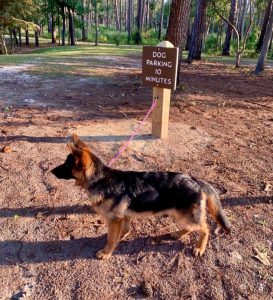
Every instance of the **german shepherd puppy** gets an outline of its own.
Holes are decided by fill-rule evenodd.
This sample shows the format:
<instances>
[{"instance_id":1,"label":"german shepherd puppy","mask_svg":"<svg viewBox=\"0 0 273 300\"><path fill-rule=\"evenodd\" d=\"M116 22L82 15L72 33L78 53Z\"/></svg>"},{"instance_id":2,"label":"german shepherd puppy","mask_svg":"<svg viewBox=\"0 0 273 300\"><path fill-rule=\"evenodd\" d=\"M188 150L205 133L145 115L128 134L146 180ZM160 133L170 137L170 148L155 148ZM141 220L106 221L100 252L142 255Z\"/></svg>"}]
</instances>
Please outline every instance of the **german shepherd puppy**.
<instances>
[{"instance_id":1,"label":"german shepherd puppy","mask_svg":"<svg viewBox=\"0 0 273 300\"><path fill-rule=\"evenodd\" d=\"M228 234L231 229L229 222L221 206L218 195L214 188L205 181L189 176L178 173L170 172L147 172L125 171L110 168L104 164L78 136L74 134L71 141L68 145L71 152L63 164L53 169L52 172L57 178L64 179L76 179L76 184L84 188L90 196L90 201L93 209L105 219L108 229L107 242L104 248L100 250L96 253L96 257L100 259L108 259L112 254L121 239L125 238L129 234L131 218L136 216L161 215L166 215L174 218L183 229L170 234L174 238L179 239L193 231L198 231L200 234L200 239L194 250L194 255L199 256L203 255L208 241L209 231L206 219L206 208L217 223L221 225Z\"/></svg>"}]
</instances>

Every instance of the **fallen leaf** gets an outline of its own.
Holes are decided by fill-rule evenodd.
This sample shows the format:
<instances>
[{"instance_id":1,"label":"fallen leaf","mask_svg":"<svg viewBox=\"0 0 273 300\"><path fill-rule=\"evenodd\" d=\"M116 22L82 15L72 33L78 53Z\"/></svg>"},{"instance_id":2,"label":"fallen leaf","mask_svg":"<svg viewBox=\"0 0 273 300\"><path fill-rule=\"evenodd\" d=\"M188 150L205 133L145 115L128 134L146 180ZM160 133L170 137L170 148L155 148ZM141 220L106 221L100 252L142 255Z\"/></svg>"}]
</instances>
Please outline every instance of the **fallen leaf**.
<instances>
[{"instance_id":1,"label":"fallen leaf","mask_svg":"<svg viewBox=\"0 0 273 300\"><path fill-rule=\"evenodd\" d=\"M259 248L253 247L253 251L255 255L254 257L258 260L263 264L267 266L270 266L270 262L267 256L267 254L266 250L259 251L261 250L257 249Z\"/></svg>"},{"instance_id":2,"label":"fallen leaf","mask_svg":"<svg viewBox=\"0 0 273 300\"><path fill-rule=\"evenodd\" d=\"M272 191L272 185L266 182L264 185L264 190L265 192L269 192Z\"/></svg>"},{"instance_id":3,"label":"fallen leaf","mask_svg":"<svg viewBox=\"0 0 273 300\"><path fill-rule=\"evenodd\" d=\"M11 148L12 147L6 146L2 148L2 152L5 153L12 153L13 152Z\"/></svg>"}]
</instances>

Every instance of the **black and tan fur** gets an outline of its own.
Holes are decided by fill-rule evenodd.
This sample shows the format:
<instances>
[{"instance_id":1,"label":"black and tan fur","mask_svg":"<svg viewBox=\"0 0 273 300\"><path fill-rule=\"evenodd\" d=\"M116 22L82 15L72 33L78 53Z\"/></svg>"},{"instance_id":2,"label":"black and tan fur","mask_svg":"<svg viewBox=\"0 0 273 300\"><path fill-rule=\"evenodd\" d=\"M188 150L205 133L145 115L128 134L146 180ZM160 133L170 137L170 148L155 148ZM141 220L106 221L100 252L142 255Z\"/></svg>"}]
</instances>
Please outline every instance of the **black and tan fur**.
<instances>
[{"instance_id":1,"label":"black and tan fur","mask_svg":"<svg viewBox=\"0 0 273 300\"><path fill-rule=\"evenodd\" d=\"M125 171L113 169L105 165L91 150L85 143L81 141L77 135L73 135L72 140L68 145L71 152L66 159L65 163L52 170L52 173L59 178L64 179L76 179L76 184L86 189L90 196L90 200L94 210L105 219L108 228L107 245L96 253L96 257L100 259L108 259L111 255L121 239L128 235L130 228L131 217L155 215L167 215L174 218L177 223L181 226L182 230L171 233L172 237L179 239L193 231L198 231L201 235L198 243L194 249L194 254L199 257L204 253L208 241L209 231L206 219L206 207L214 220L224 228L226 232L230 232L231 227L222 209L218 195L214 188L206 182L196 178L178 173L170 172L147 172Z\"/></svg>"}]
</instances>

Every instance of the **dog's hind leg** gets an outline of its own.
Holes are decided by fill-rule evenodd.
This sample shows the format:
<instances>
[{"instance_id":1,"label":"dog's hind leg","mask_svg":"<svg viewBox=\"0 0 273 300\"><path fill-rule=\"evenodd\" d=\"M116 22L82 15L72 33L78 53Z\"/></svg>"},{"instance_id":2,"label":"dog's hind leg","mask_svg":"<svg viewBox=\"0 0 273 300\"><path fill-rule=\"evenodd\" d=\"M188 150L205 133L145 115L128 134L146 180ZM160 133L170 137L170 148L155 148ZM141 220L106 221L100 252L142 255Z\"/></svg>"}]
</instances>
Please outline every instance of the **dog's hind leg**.
<instances>
[{"instance_id":1,"label":"dog's hind leg","mask_svg":"<svg viewBox=\"0 0 273 300\"><path fill-rule=\"evenodd\" d=\"M132 217L126 216L123 220L121 237L120 240L123 240L124 239L129 235L130 231L131 218Z\"/></svg>"},{"instance_id":2,"label":"dog's hind leg","mask_svg":"<svg viewBox=\"0 0 273 300\"><path fill-rule=\"evenodd\" d=\"M96 257L99 259L109 259L113 252L116 247L117 246L121 236L124 219L115 219L113 220L108 220L108 227L107 242L104 248L100 250L96 253Z\"/></svg>"}]
</instances>

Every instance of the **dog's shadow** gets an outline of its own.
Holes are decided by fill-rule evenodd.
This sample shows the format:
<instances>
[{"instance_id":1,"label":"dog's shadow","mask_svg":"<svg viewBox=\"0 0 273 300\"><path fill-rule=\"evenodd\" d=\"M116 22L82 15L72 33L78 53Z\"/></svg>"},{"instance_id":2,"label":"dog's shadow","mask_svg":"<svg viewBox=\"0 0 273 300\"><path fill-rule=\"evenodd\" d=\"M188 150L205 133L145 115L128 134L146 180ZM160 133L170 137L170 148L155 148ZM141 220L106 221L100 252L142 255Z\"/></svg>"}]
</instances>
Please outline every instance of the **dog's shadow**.
<instances>
[{"instance_id":1,"label":"dog's shadow","mask_svg":"<svg viewBox=\"0 0 273 300\"><path fill-rule=\"evenodd\" d=\"M97 251L105 246L106 240L106 235L98 237L81 238L72 240L41 241L35 242L31 242L20 240L12 240L0 241L0 265L14 265L20 263L34 263L62 261L77 259L93 259ZM185 246L181 241L171 240L168 234L161 236L153 236L135 238L129 237L127 240L120 242L113 255L131 255L142 252L153 252L170 253L176 251L178 252L183 251L184 255L192 256L191 250L187 245ZM10 218L16 215L23 217L36 217L39 213L46 216L51 215L74 214L93 213L88 205L75 205L76 206L53 207L33 207L13 209L0 209L0 218ZM223 202L224 206L238 206L251 205L268 204L272 202L272 197L266 196L259 197L233 198L226 198Z\"/></svg>"},{"instance_id":2,"label":"dog's shadow","mask_svg":"<svg viewBox=\"0 0 273 300\"><path fill-rule=\"evenodd\" d=\"M0 265L15 265L21 263L35 263L61 261L80 259L94 259L96 251L104 247L106 240L106 235L98 237L82 238L70 240L42 241L38 242L32 242L16 240L0 241ZM153 252L169 253L171 251L181 251L185 246L181 241L173 240L167 233L166 235L156 236L141 237L134 239L122 241L119 244L113 255L130 255L142 252L142 253Z\"/></svg>"}]
</instances>

